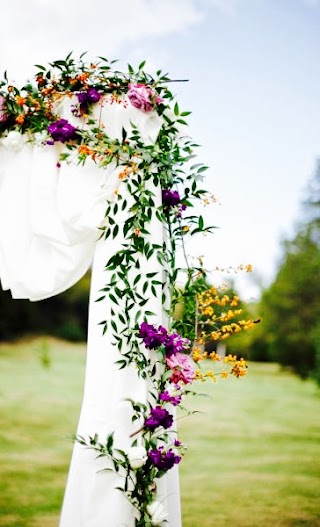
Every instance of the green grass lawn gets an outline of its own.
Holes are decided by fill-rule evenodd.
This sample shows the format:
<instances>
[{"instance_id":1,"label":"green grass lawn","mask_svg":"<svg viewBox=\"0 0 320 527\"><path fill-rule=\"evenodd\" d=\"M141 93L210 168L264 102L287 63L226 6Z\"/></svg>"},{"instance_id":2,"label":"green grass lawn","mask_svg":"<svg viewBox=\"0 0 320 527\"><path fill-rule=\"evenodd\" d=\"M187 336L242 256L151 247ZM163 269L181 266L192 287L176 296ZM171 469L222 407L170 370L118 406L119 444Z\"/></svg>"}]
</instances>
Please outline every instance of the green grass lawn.
<instances>
[{"instance_id":1,"label":"green grass lawn","mask_svg":"<svg viewBox=\"0 0 320 527\"><path fill-rule=\"evenodd\" d=\"M202 412L179 421L180 438L189 445L189 451L180 466L183 514L183 527L320 527L320 390L312 382L303 382L272 364L251 364L246 379L229 379L215 383L200 384L198 389L211 397L194 398L187 403L188 407ZM81 404L85 357L85 346L62 343L51 339L38 339L12 345L0 344L0 527L53 527L57 525L72 448L67 436L75 432Z\"/></svg>"}]
</instances>

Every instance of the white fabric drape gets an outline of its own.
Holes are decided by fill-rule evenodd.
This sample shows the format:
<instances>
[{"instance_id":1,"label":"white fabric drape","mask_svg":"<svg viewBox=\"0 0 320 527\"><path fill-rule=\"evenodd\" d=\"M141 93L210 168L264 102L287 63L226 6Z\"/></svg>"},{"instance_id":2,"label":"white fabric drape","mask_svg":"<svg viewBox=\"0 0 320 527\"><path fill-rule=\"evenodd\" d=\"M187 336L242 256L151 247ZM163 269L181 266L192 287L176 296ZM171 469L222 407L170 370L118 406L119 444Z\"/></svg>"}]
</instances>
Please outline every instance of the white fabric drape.
<instances>
[{"instance_id":1,"label":"white fabric drape","mask_svg":"<svg viewBox=\"0 0 320 527\"><path fill-rule=\"evenodd\" d=\"M99 234L98 228L103 222L106 198L110 199L119 182L118 175L121 169L112 164L103 170L97 168L90 159L84 166L62 163L61 168L57 166L61 145L32 146L22 135L19 144L14 143L10 137L0 140L0 277L3 289L10 289L14 299L25 298L33 301L41 300L60 293L71 287L80 279L90 266ZM147 144L155 141L162 122L159 116L154 112L146 113L134 108L126 99L114 104L108 98L104 98L95 105L93 117L97 118L104 126L104 130L112 138L121 140L123 127L130 134L132 122L138 129L143 141ZM86 128L85 122L71 113L71 106L75 101L66 96L56 105L61 118L65 118L77 128Z\"/></svg>"},{"instance_id":2,"label":"white fabric drape","mask_svg":"<svg viewBox=\"0 0 320 527\"><path fill-rule=\"evenodd\" d=\"M102 441L109 432L115 431L115 447L125 449L132 443L129 437L132 430L130 405L124 400L129 397L140 402L147 401L148 383L139 378L134 367L119 370L115 363L120 357L109 333L103 335L99 322L110 318L110 306L107 301L95 302L108 279L104 267L109 258L121 245L121 235L114 240L99 240L99 227L109 220L104 217L107 199L111 199L120 184L119 175L120 168L112 164L105 169L99 169L90 161L83 166L64 163L57 165L62 145L33 146L23 138L13 145L10 137L0 140L0 276L3 289L10 289L13 298L27 298L33 301L44 299L66 290L79 280L89 267L94 256L90 300L86 376L83 404L77 433L86 436L98 433ZM92 451L75 444L59 527L134 527L134 511L124 494L114 488L122 482L113 472L99 471L107 466L106 458L97 459ZM105 131L110 137L121 139L123 127L130 134L131 122L137 127L144 142L150 144L156 140L162 121L156 112L144 112L135 108L127 101L115 103L105 98L95 105L94 115L105 127ZM177 468L173 468L159 483L158 498L169 512L168 527L181 527ZM66 98L61 100L57 108L59 115L78 127L86 126L82 119L74 117L70 110L72 99ZM151 301L150 310L156 314L154 322L161 323L163 315L161 299ZM151 227L151 239L158 243L163 235L162 226L155 222ZM143 264L143 272L154 271L157 262L152 260ZM157 190L157 199L160 204L160 190Z\"/></svg>"}]
</instances>

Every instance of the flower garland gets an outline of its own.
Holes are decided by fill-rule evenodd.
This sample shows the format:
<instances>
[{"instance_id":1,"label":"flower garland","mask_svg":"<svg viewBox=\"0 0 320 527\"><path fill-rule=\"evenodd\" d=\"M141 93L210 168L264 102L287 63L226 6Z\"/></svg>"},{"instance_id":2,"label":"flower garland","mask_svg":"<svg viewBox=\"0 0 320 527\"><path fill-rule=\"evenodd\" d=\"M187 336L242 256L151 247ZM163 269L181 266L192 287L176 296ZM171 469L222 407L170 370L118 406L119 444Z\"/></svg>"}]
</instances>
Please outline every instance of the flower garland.
<instances>
[{"instance_id":1,"label":"flower garland","mask_svg":"<svg viewBox=\"0 0 320 527\"><path fill-rule=\"evenodd\" d=\"M236 309L239 299L221 293L216 289L199 288L199 280L206 277L202 264L191 266L187 259L184 267L178 268L176 261L177 248L184 248L185 237L212 231L213 227L205 226L202 216L187 212L199 201L206 203L212 199L200 185L207 167L200 163L192 164L196 144L180 131L189 112L182 112L168 87L172 81L159 70L155 78L144 72L144 62L135 72L129 64L127 74L114 70L114 64L101 56L99 62L87 63L82 55L77 63L70 54L66 59L53 62L48 69L38 64L35 84L27 83L21 90L10 84L6 75L0 86L0 135L2 143L18 148L24 140L49 146L58 143L62 147L59 163L68 162L83 164L90 159L102 170L111 163L121 168L119 179L130 195L130 204L116 188L114 199L106 202L106 225L101 228L101 237L107 240L119 236L118 214L127 213L121 234L125 238L121 249L109 258L105 269L111 272L111 279L106 283L99 301L107 299L111 306L112 321L100 321L103 334L110 325L114 342L119 351L118 367L123 369L133 363L137 365L137 375L150 381L150 390L147 404L132 400L132 422L137 425L128 451L117 450L112 433L102 442L96 433L93 437L75 436L76 441L110 460L114 470L125 477L122 490L136 509L135 527L161 526L167 517L162 505L157 499L156 481L179 463L186 451L186 447L173 432L174 418L171 407L178 407L189 392L193 382L230 374L240 378L246 371L246 361L230 355L223 359L218 355L201 350L206 338L204 329L210 326L211 339L219 340L252 326L253 321L241 319L241 309ZM100 122L93 115L93 110L102 100L112 104L131 105L142 112L156 112L162 119L162 126L154 144L146 145L133 123L131 132L123 130L122 139L115 139L108 136ZM148 307L150 296L161 300L169 323L167 327L150 323L151 312ZM86 121L86 126L76 127L57 113L57 105L63 97L72 98L71 115ZM196 301L196 316L176 319L174 315L178 305L186 304L191 295ZM155 220L163 224L167 236L163 243L150 242L149 225ZM158 260L162 272L147 272L144 279L140 273L141 258ZM224 363L221 371L203 373L196 365L203 359ZM154 190L150 190L149 182L161 191L162 203L157 208ZM183 273L186 279L183 290L177 286L177 280Z\"/></svg>"}]
</instances>

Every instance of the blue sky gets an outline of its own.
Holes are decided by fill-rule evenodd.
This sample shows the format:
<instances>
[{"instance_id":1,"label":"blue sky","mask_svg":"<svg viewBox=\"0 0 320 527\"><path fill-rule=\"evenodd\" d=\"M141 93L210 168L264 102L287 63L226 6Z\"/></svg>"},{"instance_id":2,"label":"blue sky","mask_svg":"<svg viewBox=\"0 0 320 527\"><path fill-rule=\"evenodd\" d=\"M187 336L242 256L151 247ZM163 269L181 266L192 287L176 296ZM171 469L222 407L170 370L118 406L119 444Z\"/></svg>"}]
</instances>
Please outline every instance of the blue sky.
<instances>
[{"instance_id":1,"label":"blue sky","mask_svg":"<svg viewBox=\"0 0 320 527\"><path fill-rule=\"evenodd\" d=\"M203 146L199 151L200 160L211 166L206 183L222 204L204 210L208 221L219 226L214 236L189 244L188 251L193 254L203 254L208 268L233 266L250 262L256 270L251 278L235 276L243 295L257 297L259 290L258 283L268 284L275 273L279 256L280 239L291 233L299 212L299 204L306 181L314 171L316 160L320 155L320 0L117 0L67 1L29 0L22 9L19 0L14 0L2 8L3 16L14 23L2 25L0 53L0 69L8 69L10 76L18 80L33 75L32 65L65 56L72 49L78 52L87 50L90 57L101 55L136 63L147 57L151 70L160 68L169 72L172 78L188 78L190 82L174 86L181 106L193 112L190 122L190 134Z\"/></svg>"}]
</instances>

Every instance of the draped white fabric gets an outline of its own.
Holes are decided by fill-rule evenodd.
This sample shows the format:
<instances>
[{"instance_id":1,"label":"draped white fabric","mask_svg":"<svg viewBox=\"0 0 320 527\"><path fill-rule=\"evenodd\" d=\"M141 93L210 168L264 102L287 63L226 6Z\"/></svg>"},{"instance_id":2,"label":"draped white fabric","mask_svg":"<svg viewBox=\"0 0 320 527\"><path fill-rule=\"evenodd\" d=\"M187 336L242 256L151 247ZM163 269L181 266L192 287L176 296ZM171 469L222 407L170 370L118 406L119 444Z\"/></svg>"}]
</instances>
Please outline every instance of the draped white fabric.
<instances>
[{"instance_id":1,"label":"draped white fabric","mask_svg":"<svg viewBox=\"0 0 320 527\"><path fill-rule=\"evenodd\" d=\"M33 301L40 300L60 293L75 284L88 269L94 255L95 245L99 235L98 227L103 223L106 197L110 199L119 182L118 175L122 169L111 164L104 170L98 170L93 161L89 161L83 166L64 163L57 167L61 145L33 146L25 141L17 144L9 137L1 140L0 149L0 276L3 289L10 289L14 298L27 298ZM162 121L155 112L145 113L133 107L125 100L121 103L112 103L104 97L95 107L93 116L103 123L105 131L111 138L121 139L123 127L130 133L132 122L136 125L144 142L148 144L156 139ZM70 110L73 100L67 97L61 100L57 106L61 118L65 118L79 128L84 128L87 124L81 119L73 116Z\"/></svg>"},{"instance_id":2,"label":"draped white fabric","mask_svg":"<svg viewBox=\"0 0 320 527\"><path fill-rule=\"evenodd\" d=\"M106 199L110 200L121 183L119 176L120 168L111 164L105 169L98 169L92 161L80 166L72 163L57 165L62 145L32 145L25 141L18 145L8 137L0 143L0 276L3 289L10 289L13 298L26 298L36 301L58 294L75 284L88 269L94 256L89 311L89 322L85 389L78 434L86 436L98 433L102 441L108 433L115 432L115 447L125 449L129 447L132 429L130 404L124 400L128 397L141 402L146 402L149 384L138 377L135 367L119 370L115 362L120 358L109 334L102 335L101 321L110 318L110 306L107 301L96 302L100 290L109 280L104 268L108 258L121 247L121 235L114 240L99 240L99 229L109 218L104 218ZM123 481L113 472L100 470L109 466L106 458L97 459L92 451L75 444L59 527L134 527L134 511L124 494L115 488ZM146 144L155 141L162 123L156 112L143 112L127 103L115 103L104 97L95 107L95 117L104 124L106 133L113 138L121 138L123 127L129 133L133 122ZM158 498L168 511L169 516L168 527L181 526L178 475L175 468L159 481ZM80 119L72 116L70 109L73 100L66 98L59 103L59 115L78 127L87 125ZM154 323L162 323L163 311L160 299L151 301L150 310L156 313ZM155 222L150 229L152 239L159 243L163 235L161 224ZM154 271L158 263L151 261L142 263L143 272ZM162 199L157 189L158 202ZM125 192L123 183L119 190Z\"/></svg>"}]
</instances>

